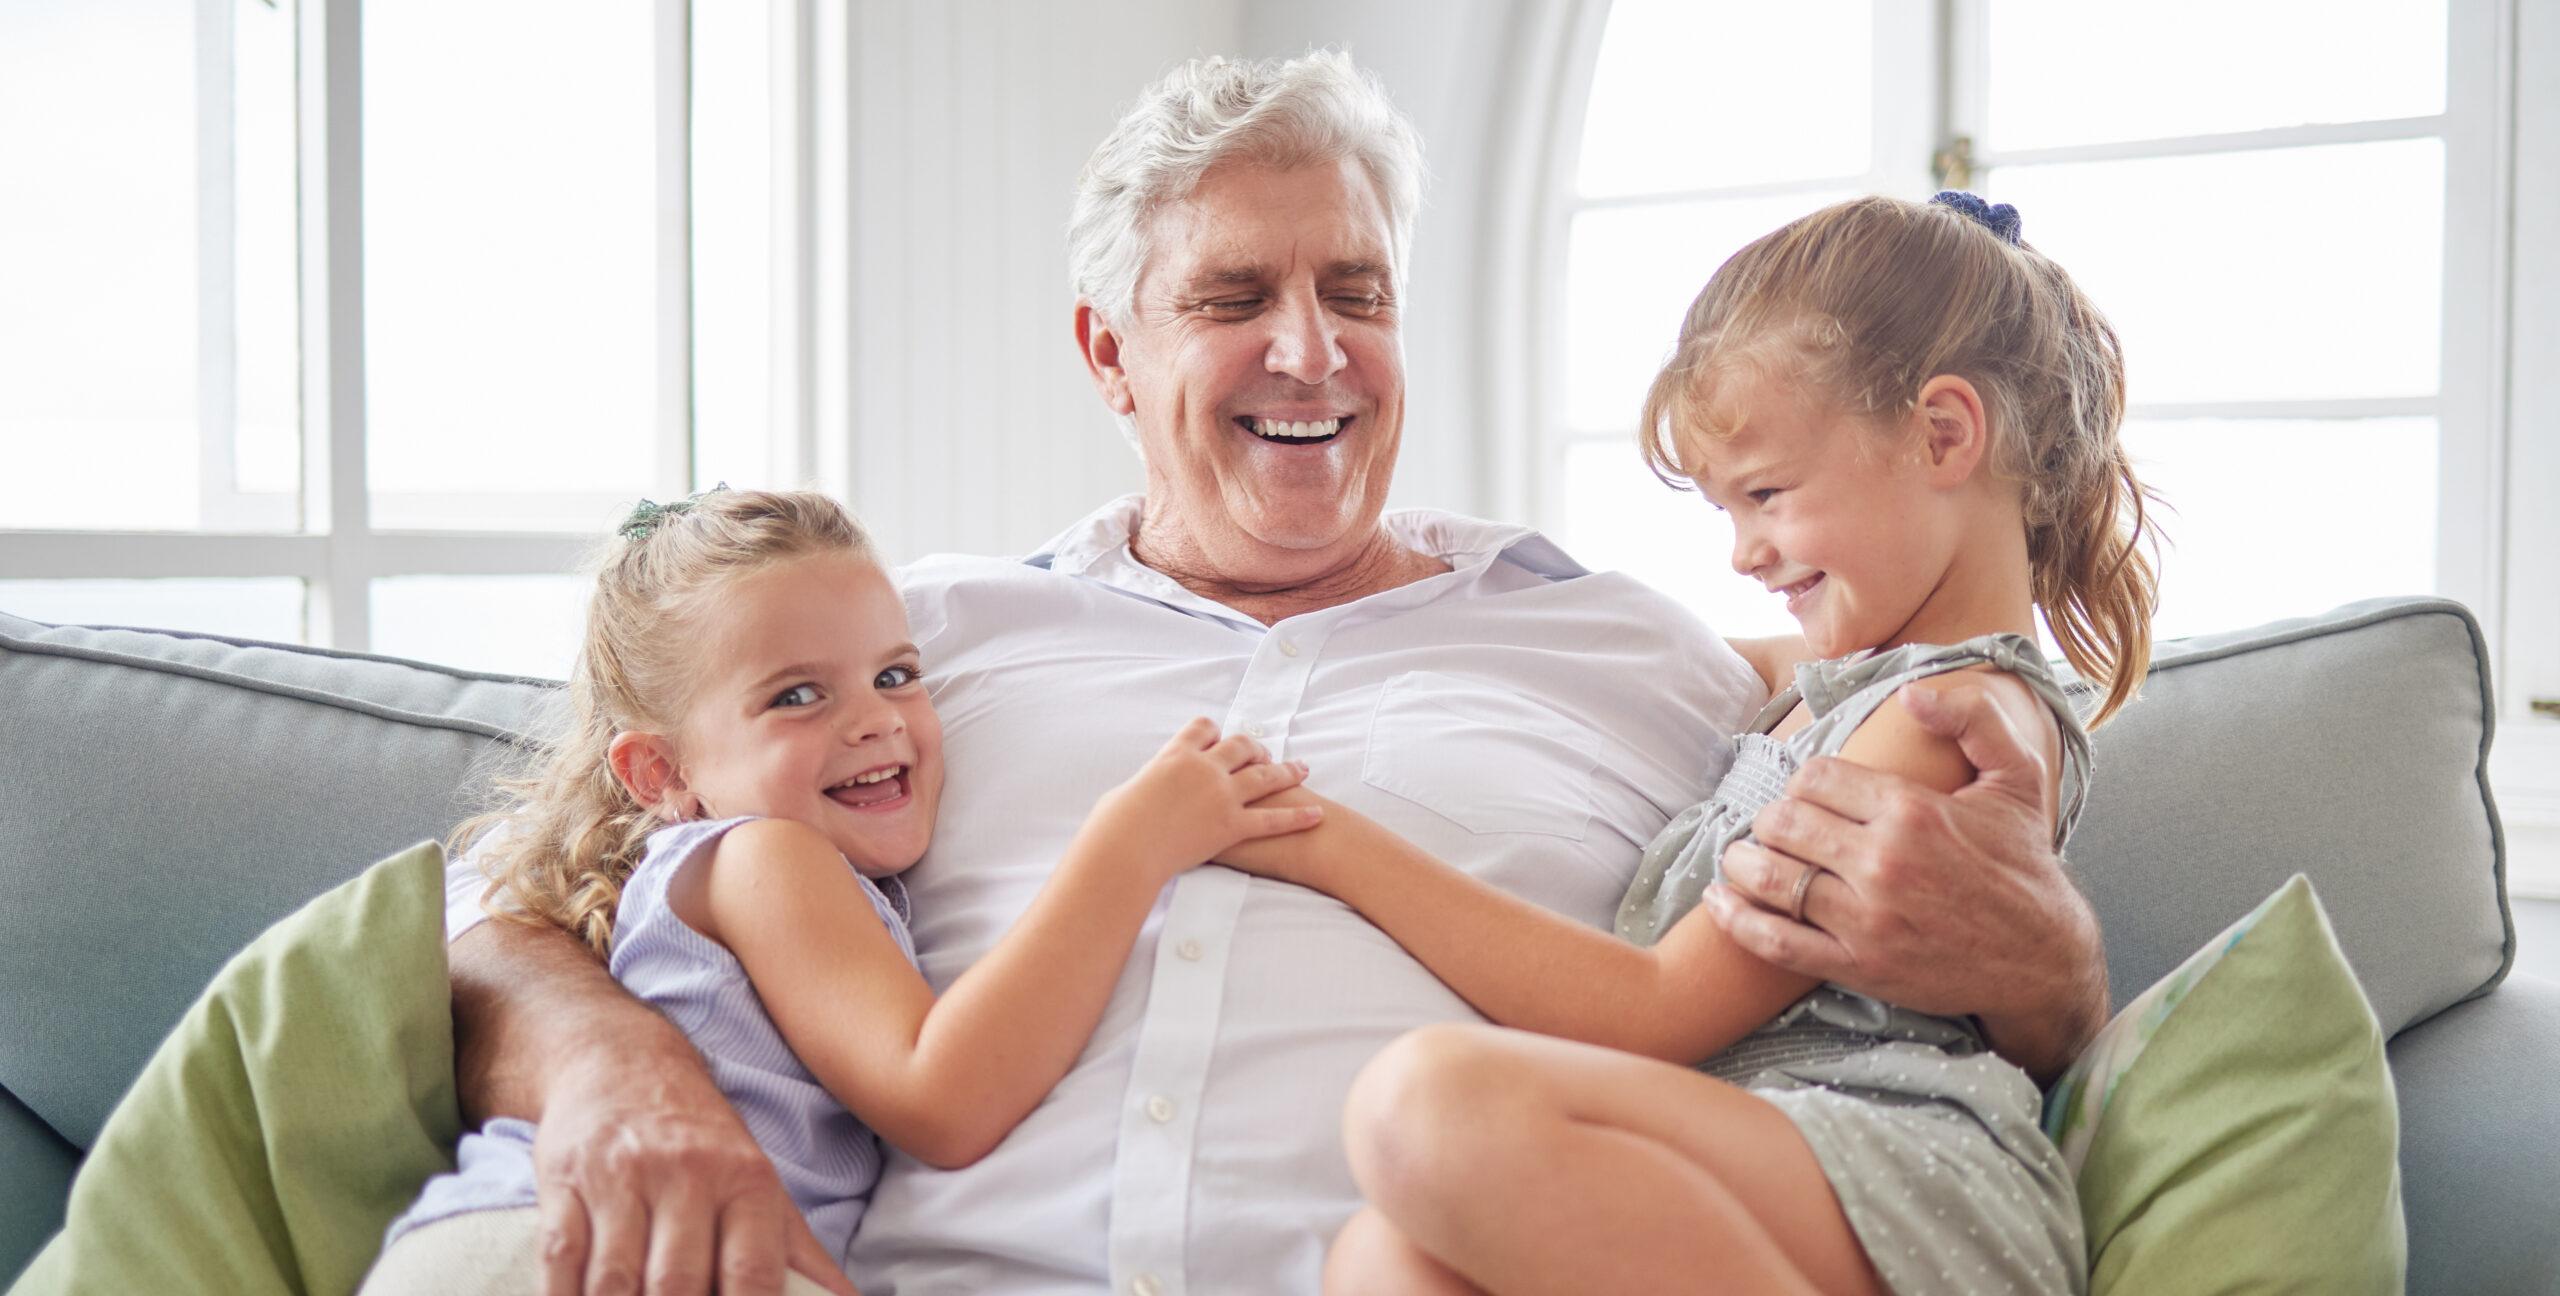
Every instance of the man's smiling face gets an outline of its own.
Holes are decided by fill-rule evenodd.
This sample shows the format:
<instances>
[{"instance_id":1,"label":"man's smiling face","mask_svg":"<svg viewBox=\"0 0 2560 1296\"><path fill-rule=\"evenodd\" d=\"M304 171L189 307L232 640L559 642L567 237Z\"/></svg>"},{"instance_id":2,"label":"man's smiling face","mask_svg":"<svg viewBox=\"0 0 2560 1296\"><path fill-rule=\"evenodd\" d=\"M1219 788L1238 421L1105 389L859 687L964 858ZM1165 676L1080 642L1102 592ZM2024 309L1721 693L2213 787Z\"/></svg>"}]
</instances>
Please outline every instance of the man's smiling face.
<instances>
[{"instance_id":1,"label":"man's smiling face","mask_svg":"<svg viewBox=\"0 0 2560 1296\"><path fill-rule=\"evenodd\" d=\"M1361 165L1346 160L1285 170L1243 162L1213 167L1188 197L1157 211L1131 317L1115 330L1088 315L1088 352L1108 404L1135 421L1146 462L1150 531L1170 523L1198 560L1237 585L1284 585L1338 561L1370 541L1386 497L1399 443L1405 388L1389 218Z\"/></svg>"}]
</instances>

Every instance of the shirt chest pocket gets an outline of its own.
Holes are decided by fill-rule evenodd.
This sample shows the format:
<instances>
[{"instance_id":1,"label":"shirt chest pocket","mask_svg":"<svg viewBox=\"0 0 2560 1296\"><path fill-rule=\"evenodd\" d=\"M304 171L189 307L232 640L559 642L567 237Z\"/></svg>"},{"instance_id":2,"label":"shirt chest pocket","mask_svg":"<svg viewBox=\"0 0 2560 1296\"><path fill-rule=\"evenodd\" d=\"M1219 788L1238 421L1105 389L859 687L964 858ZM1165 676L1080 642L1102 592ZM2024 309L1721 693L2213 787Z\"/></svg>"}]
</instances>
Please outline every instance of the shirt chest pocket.
<instances>
[{"instance_id":1,"label":"shirt chest pocket","mask_svg":"<svg viewBox=\"0 0 2560 1296\"><path fill-rule=\"evenodd\" d=\"M1593 776L1600 750L1597 735L1539 703L1488 684L1430 672L1408 672L1383 684L1372 716L1362 775L1364 784L1420 805L1475 833L1533 833L1581 841L1593 809Z\"/></svg>"}]
</instances>

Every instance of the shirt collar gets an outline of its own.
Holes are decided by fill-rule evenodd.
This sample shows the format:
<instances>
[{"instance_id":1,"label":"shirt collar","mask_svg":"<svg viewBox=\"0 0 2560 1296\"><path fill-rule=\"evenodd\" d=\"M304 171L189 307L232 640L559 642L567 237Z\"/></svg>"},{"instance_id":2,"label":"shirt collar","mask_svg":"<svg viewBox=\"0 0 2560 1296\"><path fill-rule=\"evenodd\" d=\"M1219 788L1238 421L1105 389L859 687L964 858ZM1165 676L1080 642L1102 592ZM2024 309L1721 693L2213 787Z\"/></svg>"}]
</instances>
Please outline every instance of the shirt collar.
<instances>
[{"instance_id":1,"label":"shirt collar","mask_svg":"<svg viewBox=\"0 0 2560 1296\"><path fill-rule=\"evenodd\" d=\"M1435 509L1409 508L1386 511L1381 521L1394 538L1411 549L1437 557L1456 570L1482 569L1499 558L1553 582L1589 575L1589 571L1541 533L1524 525L1493 522ZM1124 573L1124 564L1169 581L1136 561L1129 546L1142 512L1144 495L1132 494L1114 500L1075 523L1023 561L1064 575L1083 576L1122 585L1115 575Z\"/></svg>"}]
</instances>

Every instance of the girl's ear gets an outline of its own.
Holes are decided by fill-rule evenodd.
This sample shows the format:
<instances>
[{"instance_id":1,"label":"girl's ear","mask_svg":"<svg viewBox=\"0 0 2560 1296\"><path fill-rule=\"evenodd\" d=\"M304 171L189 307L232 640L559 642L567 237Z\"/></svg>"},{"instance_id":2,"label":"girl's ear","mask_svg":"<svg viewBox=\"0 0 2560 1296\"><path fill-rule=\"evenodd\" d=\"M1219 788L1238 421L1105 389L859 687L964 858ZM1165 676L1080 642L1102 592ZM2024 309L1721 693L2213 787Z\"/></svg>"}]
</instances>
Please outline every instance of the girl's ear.
<instances>
[{"instance_id":1,"label":"girl's ear","mask_svg":"<svg viewBox=\"0 0 2560 1296\"><path fill-rule=\"evenodd\" d=\"M672 746L663 735L637 731L626 731L615 735L606 752L612 773L639 804L672 821L690 818L693 798L684 787L682 774Z\"/></svg>"},{"instance_id":2,"label":"girl's ear","mask_svg":"<svg viewBox=\"0 0 2560 1296\"><path fill-rule=\"evenodd\" d=\"M1966 379L1953 375L1939 375L1925 382L1916 399L1914 410L1930 483L1943 489L1958 486L1971 479L1989 450L1987 415L1978 390Z\"/></svg>"}]
</instances>

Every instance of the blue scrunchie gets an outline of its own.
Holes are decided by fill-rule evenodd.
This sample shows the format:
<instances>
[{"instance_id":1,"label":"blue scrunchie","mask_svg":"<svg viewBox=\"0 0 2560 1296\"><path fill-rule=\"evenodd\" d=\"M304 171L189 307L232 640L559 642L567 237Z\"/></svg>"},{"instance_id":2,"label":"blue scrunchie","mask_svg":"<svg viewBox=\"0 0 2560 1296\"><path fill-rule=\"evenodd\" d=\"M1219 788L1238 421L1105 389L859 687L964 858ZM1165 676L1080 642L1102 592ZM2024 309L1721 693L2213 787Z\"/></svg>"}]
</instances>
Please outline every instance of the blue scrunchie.
<instances>
[{"instance_id":1,"label":"blue scrunchie","mask_svg":"<svg viewBox=\"0 0 2560 1296\"><path fill-rule=\"evenodd\" d=\"M1963 214L1990 231L2005 243L2014 246L2020 244L2021 216L2012 204L1991 204L1972 192L1956 190L1942 190L1931 197L1929 203L1945 206Z\"/></svg>"}]
</instances>

